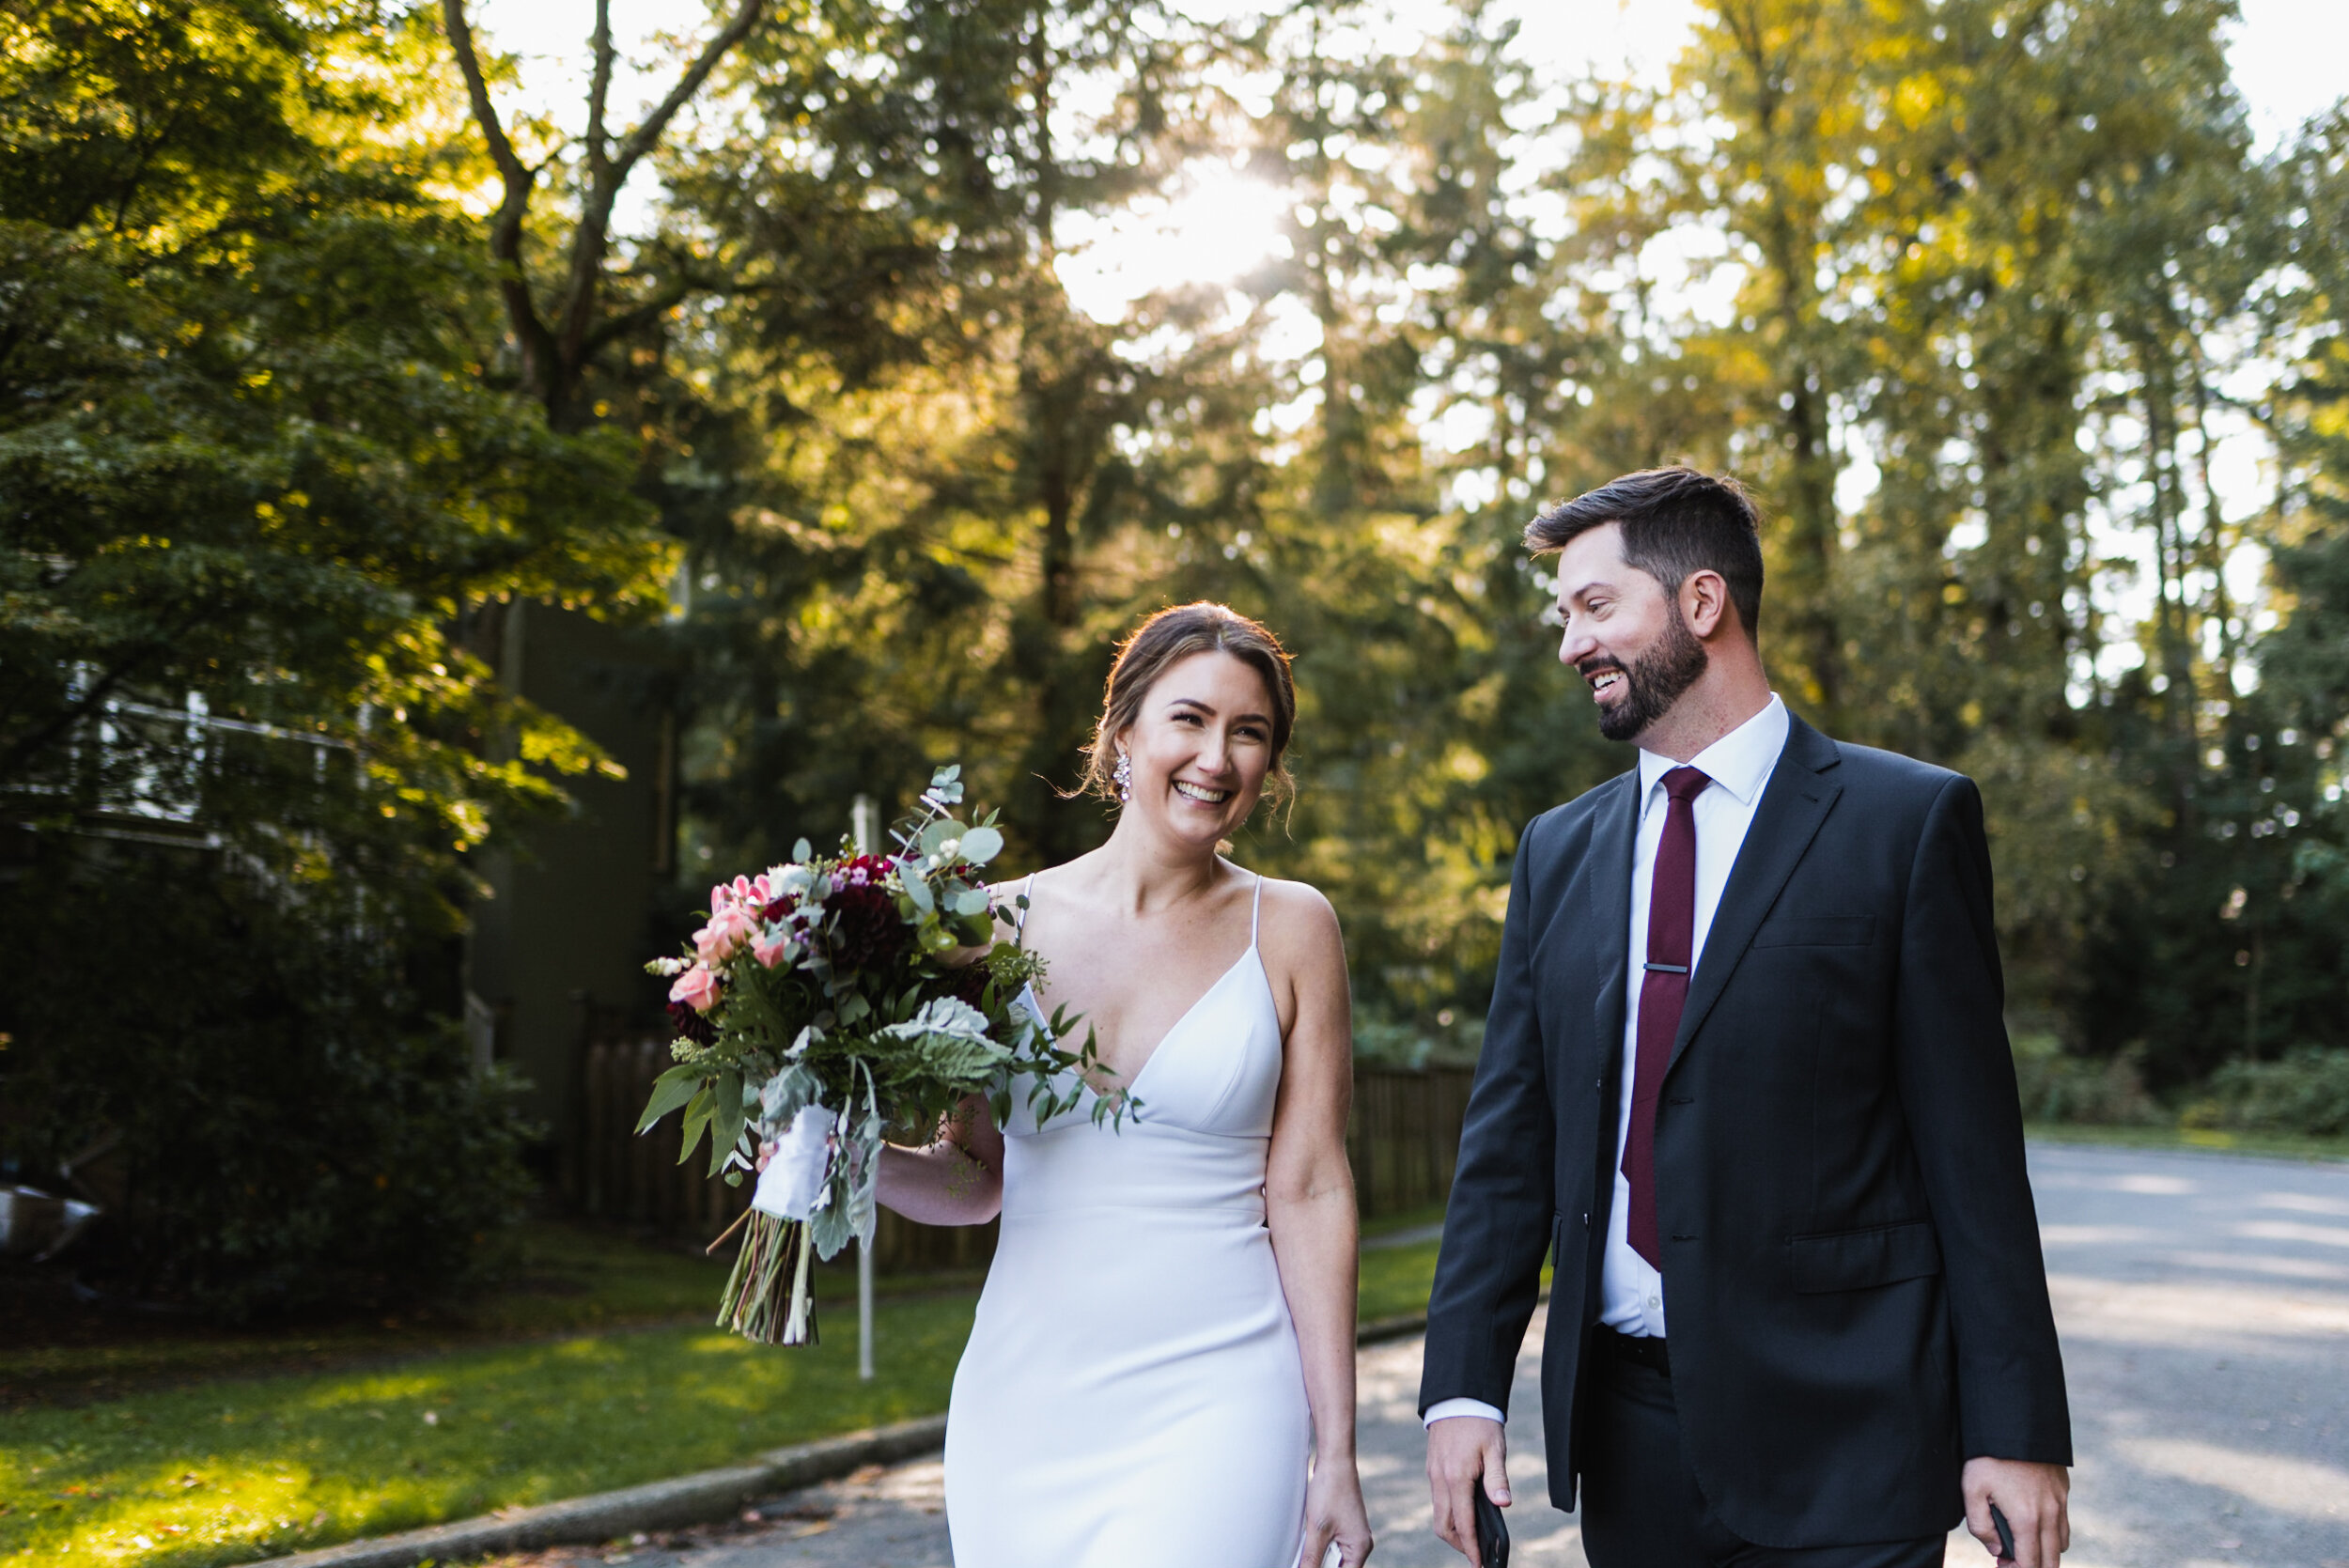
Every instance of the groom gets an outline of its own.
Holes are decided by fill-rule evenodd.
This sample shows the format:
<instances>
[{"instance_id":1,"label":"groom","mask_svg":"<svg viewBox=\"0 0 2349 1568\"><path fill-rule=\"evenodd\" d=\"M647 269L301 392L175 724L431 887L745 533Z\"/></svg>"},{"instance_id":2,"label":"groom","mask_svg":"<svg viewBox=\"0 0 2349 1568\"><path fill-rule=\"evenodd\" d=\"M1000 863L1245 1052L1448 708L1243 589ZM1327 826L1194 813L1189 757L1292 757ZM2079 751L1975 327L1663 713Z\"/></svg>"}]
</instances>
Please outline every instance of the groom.
<instances>
[{"instance_id":1,"label":"groom","mask_svg":"<svg viewBox=\"0 0 2349 1568\"><path fill-rule=\"evenodd\" d=\"M2068 1420L2006 1039L1981 796L1962 775L1821 736L1773 695L1756 646L1764 573L1754 507L1736 483L1675 467L1630 474L1539 516L1525 532L1531 549L1556 556L1563 660L1590 686L1603 736L1638 746L1635 768L1534 820L1517 852L1496 984L1430 1303L1422 1397L1437 1532L1474 1560L1471 1486L1506 1505L1503 1416L1545 1256L1555 1252L1541 1379L1551 1501L1569 1509L1580 1483L1582 1545L1594 1568L1937 1568L1956 1519L1999 1556L1998 1508L2022 1568L2054 1568L2067 1543Z\"/></svg>"}]
</instances>

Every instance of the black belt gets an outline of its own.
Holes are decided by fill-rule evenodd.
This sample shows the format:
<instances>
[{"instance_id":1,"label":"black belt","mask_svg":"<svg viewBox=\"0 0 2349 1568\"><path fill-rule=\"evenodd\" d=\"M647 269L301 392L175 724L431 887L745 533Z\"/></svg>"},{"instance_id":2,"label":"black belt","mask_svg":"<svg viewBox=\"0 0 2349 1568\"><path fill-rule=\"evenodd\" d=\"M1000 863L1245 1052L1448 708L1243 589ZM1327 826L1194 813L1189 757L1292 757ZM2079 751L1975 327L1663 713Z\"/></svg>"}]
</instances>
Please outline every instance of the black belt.
<instances>
[{"instance_id":1,"label":"black belt","mask_svg":"<svg viewBox=\"0 0 2349 1568\"><path fill-rule=\"evenodd\" d=\"M1603 1326L1594 1328L1593 1346L1617 1358L1669 1376L1671 1372L1667 1341L1660 1337L1625 1335L1611 1328Z\"/></svg>"}]
</instances>

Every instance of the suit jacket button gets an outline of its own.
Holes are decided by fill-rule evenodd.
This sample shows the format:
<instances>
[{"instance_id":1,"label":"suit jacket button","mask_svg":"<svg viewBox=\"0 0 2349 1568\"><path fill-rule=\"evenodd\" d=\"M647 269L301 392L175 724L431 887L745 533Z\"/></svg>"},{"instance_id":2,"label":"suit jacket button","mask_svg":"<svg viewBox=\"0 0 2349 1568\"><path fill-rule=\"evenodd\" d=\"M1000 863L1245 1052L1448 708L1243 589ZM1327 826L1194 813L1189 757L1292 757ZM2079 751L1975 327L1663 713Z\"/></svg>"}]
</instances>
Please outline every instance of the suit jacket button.
<instances>
[{"instance_id":1,"label":"suit jacket button","mask_svg":"<svg viewBox=\"0 0 2349 1568\"><path fill-rule=\"evenodd\" d=\"M1582 1225L1586 1231L1590 1228L1590 1216L1588 1211L1584 1211L1581 1218Z\"/></svg>"}]
</instances>

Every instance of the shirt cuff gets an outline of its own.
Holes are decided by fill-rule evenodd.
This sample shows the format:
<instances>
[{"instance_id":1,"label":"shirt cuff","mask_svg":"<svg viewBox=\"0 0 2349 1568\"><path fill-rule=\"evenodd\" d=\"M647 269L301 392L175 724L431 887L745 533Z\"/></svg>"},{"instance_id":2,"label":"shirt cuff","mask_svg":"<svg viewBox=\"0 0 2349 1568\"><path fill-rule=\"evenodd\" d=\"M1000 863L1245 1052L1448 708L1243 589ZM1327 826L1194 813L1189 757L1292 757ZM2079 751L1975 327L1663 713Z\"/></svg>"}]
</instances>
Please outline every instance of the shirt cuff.
<instances>
[{"instance_id":1,"label":"shirt cuff","mask_svg":"<svg viewBox=\"0 0 2349 1568\"><path fill-rule=\"evenodd\" d=\"M1505 1417L1502 1411L1482 1401L1462 1397L1439 1401L1429 1407L1423 1418L1423 1425L1431 1427L1436 1421L1457 1417L1475 1417L1505 1424Z\"/></svg>"}]
</instances>

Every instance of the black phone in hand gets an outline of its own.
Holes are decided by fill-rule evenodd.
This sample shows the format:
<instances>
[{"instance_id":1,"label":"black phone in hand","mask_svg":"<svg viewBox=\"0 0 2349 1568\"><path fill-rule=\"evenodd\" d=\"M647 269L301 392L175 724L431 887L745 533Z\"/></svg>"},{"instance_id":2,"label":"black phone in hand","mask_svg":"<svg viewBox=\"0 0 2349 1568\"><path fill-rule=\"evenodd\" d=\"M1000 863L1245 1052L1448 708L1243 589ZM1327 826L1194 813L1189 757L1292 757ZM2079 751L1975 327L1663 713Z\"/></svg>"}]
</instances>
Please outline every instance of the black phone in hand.
<instances>
[{"instance_id":1,"label":"black phone in hand","mask_svg":"<svg viewBox=\"0 0 2349 1568\"><path fill-rule=\"evenodd\" d=\"M1472 1484L1473 1522L1479 1555L1479 1568L1507 1568L1509 1554L1509 1534L1501 1508L1488 1498L1480 1476Z\"/></svg>"}]
</instances>

